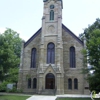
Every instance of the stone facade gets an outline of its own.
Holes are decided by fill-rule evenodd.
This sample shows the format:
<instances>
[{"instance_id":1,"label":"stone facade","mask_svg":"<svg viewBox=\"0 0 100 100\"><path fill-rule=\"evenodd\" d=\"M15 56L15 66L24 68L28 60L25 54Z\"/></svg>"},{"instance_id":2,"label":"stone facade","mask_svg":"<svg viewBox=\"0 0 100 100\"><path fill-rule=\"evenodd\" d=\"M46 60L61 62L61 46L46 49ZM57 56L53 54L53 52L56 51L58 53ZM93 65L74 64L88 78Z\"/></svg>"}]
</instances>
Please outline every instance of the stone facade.
<instances>
[{"instance_id":1,"label":"stone facade","mask_svg":"<svg viewBox=\"0 0 100 100\"><path fill-rule=\"evenodd\" d=\"M41 94L45 93L44 94L48 91L48 95L50 93L49 91L52 90L53 90L54 94L87 94L88 92L89 91L84 88L89 85L86 86L86 82L84 79L85 76L81 73L83 67L83 56L81 52L84 46L82 41L71 32L67 27L62 24L62 11L63 5L62 0L45 0L44 3L44 11L42 21L42 28L39 29L27 42L23 43L22 44L21 61L20 65L19 76L18 89L22 89L23 91L24 92ZM47 63L47 47L49 43L54 43L55 47L55 63ZM76 67L74 68L70 68L70 47L72 47L72 45L75 49ZM35 68L31 68L31 54L32 48L36 48L37 51L36 56L36 66ZM50 80L46 78L49 73L53 75L51 76L54 76L54 78L50 79L53 83L49 83L54 86L51 88L45 84L50 82L48 81ZM68 86L68 80L69 78L72 79L72 89L69 89ZM76 89L74 89L74 79L76 79L77 77L78 83L78 88ZM53 10L54 12L54 20L50 20L50 11ZM33 79L36 78L37 80L35 89L33 89ZM28 88L28 79L31 78L31 88ZM55 6L54 7L54 8L51 7Z\"/></svg>"}]
</instances>

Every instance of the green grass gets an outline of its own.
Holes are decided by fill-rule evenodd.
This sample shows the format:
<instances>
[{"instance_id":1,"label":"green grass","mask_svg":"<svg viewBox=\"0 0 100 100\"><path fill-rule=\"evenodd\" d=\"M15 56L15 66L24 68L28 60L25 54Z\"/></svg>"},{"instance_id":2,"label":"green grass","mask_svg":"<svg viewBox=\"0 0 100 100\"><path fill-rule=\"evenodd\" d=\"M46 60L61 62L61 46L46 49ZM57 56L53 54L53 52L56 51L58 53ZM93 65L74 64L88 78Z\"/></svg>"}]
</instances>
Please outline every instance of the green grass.
<instances>
[{"instance_id":1,"label":"green grass","mask_svg":"<svg viewBox=\"0 0 100 100\"><path fill-rule=\"evenodd\" d=\"M59 98L56 100L91 100L91 98ZM100 100L100 98L96 99L93 100Z\"/></svg>"},{"instance_id":2,"label":"green grass","mask_svg":"<svg viewBox=\"0 0 100 100\"><path fill-rule=\"evenodd\" d=\"M26 100L26 99L30 97L28 96L21 96L9 95L0 95L0 100Z\"/></svg>"}]
</instances>

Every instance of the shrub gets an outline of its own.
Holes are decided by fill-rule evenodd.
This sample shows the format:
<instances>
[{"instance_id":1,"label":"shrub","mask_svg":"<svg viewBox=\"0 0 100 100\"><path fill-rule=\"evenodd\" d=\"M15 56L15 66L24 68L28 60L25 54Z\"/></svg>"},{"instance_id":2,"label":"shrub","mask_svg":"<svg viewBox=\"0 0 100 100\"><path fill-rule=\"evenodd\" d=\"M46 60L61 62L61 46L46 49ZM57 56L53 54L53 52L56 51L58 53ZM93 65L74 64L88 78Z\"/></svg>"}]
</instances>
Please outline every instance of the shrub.
<instances>
[{"instance_id":1,"label":"shrub","mask_svg":"<svg viewBox=\"0 0 100 100\"><path fill-rule=\"evenodd\" d=\"M14 86L13 89L6 89L6 92L11 93L22 93L22 90L17 90L16 86L15 88Z\"/></svg>"},{"instance_id":2,"label":"shrub","mask_svg":"<svg viewBox=\"0 0 100 100\"><path fill-rule=\"evenodd\" d=\"M8 82L5 81L1 83L0 86L0 92L5 92L6 91Z\"/></svg>"}]
</instances>

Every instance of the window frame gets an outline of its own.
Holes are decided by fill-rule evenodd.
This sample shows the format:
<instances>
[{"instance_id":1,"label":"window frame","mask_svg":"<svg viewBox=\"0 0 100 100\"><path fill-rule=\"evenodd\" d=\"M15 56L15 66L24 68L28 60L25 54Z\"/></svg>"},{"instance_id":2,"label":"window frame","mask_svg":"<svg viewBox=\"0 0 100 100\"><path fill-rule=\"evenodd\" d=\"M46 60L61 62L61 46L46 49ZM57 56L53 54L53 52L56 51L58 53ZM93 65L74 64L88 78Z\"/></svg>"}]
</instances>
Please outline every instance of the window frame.
<instances>
[{"instance_id":1,"label":"window frame","mask_svg":"<svg viewBox=\"0 0 100 100\"><path fill-rule=\"evenodd\" d=\"M36 89L37 87L37 78L33 78L33 89Z\"/></svg>"},{"instance_id":2,"label":"window frame","mask_svg":"<svg viewBox=\"0 0 100 100\"><path fill-rule=\"evenodd\" d=\"M53 21L54 19L54 10L50 10L50 21Z\"/></svg>"},{"instance_id":3,"label":"window frame","mask_svg":"<svg viewBox=\"0 0 100 100\"><path fill-rule=\"evenodd\" d=\"M68 89L71 90L72 90L72 79L70 77L68 80Z\"/></svg>"},{"instance_id":4,"label":"window frame","mask_svg":"<svg viewBox=\"0 0 100 100\"><path fill-rule=\"evenodd\" d=\"M55 44L51 42L49 44L48 42L47 49L47 64L55 64ZM50 46L51 46L51 47L50 48ZM52 46L53 46L53 47L52 48Z\"/></svg>"},{"instance_id":5,"label":"window frame","mask_svg":"<svg viewBox=\"0 0 100 100\"><path fill-rule=\"evenodd\" d=\"M28 78L28 89L31 89L31 78Z\"/></svg>"},{"instance_id":6,"label":"window frame","mask_svg":"<svg viewBox=\"0 0 100 100\"><path fill-rule=\"evenodd\" d=\"M78 90L76 89L78 89L78 79L76 77L74 80L74 89Z\"/></svg>"},{"instance_id":7,"label":"window frame","mask_svg":"<svg viewBox=\"0 0 100 100\"><path fill-rule=\"evenodd\" d=\"M75 47L71 46L70 49L70 68L76 68L76 56Z\"/></svg>"},{"instance_id":8,"label":"window frame","mask_svg":"<svg viewBox=\"0 0 100 100\"><path fill-rule=\"evenodd\" d=\"M31 53L31 68L36 68L36 64L37 54L37 49L36 48L32 48Z\"/></svg>"}]
</instances>

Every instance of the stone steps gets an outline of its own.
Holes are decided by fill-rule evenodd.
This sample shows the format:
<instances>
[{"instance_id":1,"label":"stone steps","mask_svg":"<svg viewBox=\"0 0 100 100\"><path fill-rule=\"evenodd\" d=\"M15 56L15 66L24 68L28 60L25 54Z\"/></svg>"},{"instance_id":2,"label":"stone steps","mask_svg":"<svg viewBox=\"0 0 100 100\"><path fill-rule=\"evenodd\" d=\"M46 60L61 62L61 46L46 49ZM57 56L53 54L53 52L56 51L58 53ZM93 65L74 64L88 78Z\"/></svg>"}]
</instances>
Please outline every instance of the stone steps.
<instances>
[{"instance_id":1,"label":"stone steps","mask_svg":"<svg viewBox=\"0 0 100 100\"><path fill-rule=\"evenodd\" d=\"M55 89L44 89L46 90L42 90L41 95L55 95Z\"/></svg>"}]
</instances>

